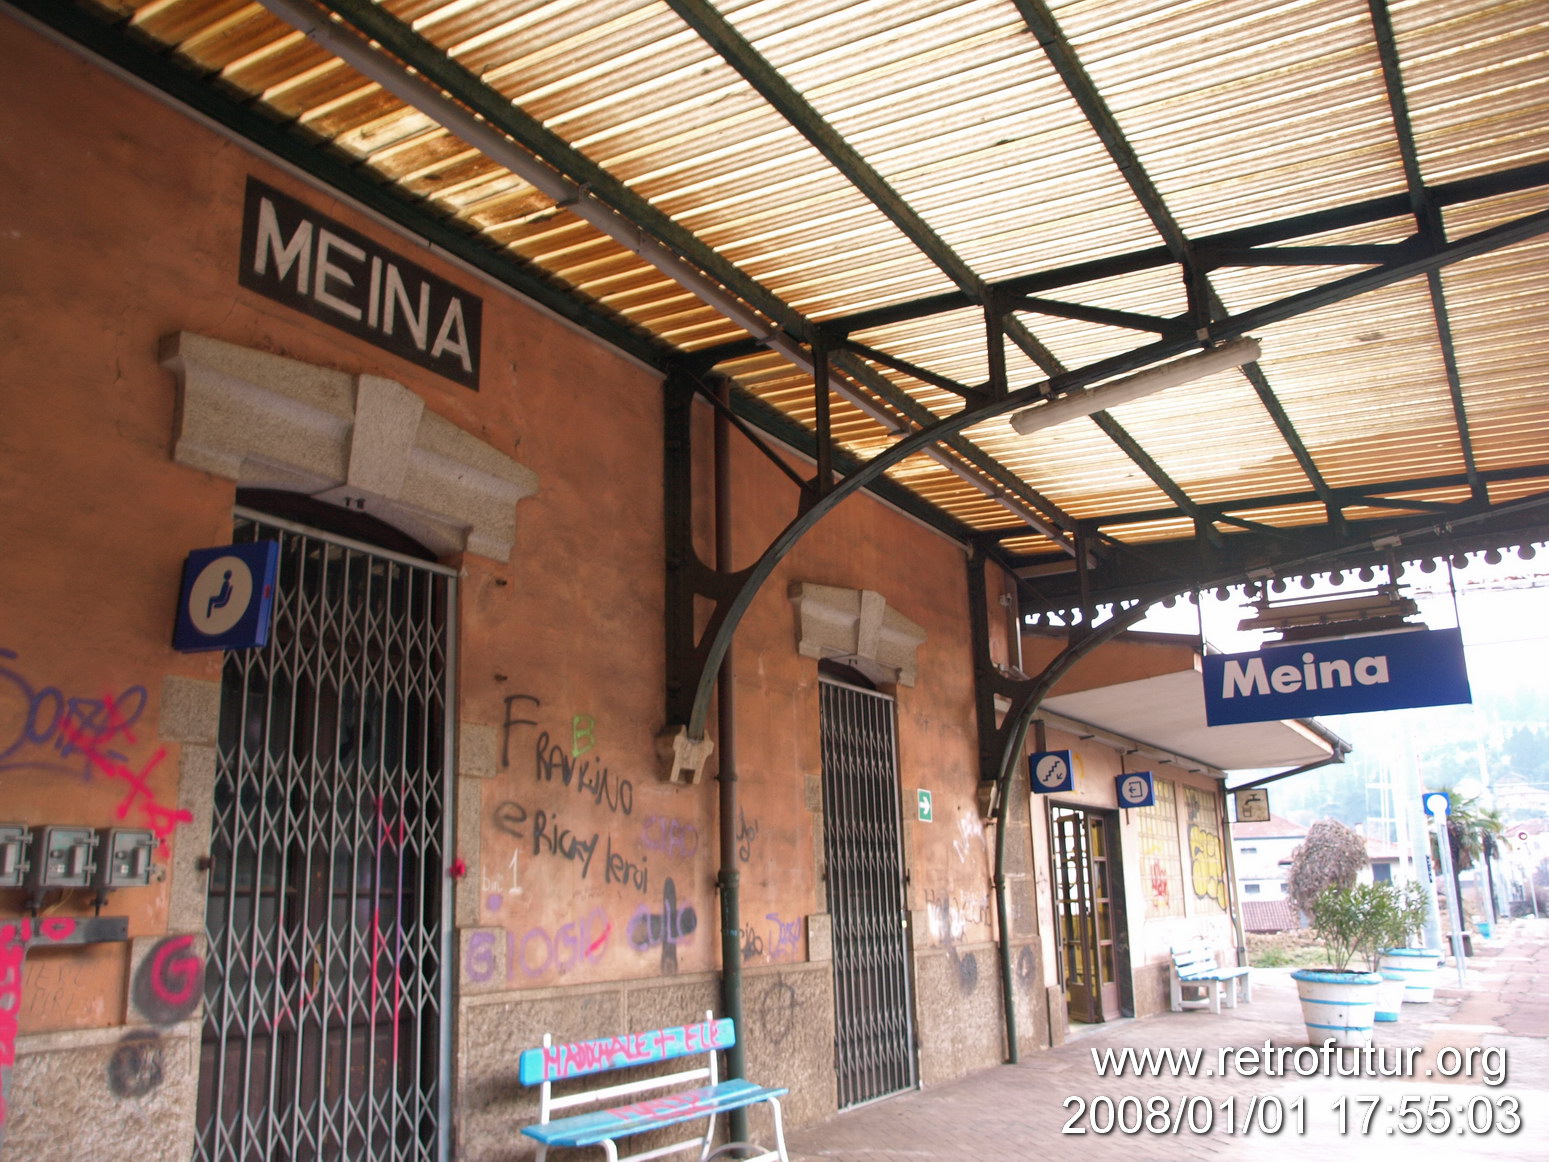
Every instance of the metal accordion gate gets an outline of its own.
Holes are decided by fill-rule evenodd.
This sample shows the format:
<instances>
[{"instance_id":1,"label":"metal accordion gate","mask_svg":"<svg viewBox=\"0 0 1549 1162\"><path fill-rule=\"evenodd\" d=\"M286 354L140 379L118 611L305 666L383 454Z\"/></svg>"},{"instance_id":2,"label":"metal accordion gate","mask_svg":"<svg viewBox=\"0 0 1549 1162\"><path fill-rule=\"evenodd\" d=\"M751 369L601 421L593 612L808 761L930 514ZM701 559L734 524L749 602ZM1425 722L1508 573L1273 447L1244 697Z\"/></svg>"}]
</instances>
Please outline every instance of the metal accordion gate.
<instances>
[{"instance_id":1,"label":"metal accordion gate","mask_svg":"<svg viewBox=\"0 0 1549 1162\"><path fill-rule=\"evenodd\" d=\"M448 878L450 763L447 723L452 694L455 574L442 568L239 508L237 540L273 539L281 545L270 644L225 655L206 914L208 950L195 1154L200 1162L446 1162L448 1141L450 882Z\"/></svg>"},{"instance_id":2,"label":"metal accordion gate","mask_svg":"<svg viewBox=\"0 0 1549 1162\"><path fill-rule=\"evenodd\" d=\"M896 761L893 699L883 695L824 679L820 681L823 794L828 903L832 918L836 1017L835 1062L841 1108L847 1108L911 1088L918 1084L901 844L900 790Z\"/></svg>"}]
</instances>

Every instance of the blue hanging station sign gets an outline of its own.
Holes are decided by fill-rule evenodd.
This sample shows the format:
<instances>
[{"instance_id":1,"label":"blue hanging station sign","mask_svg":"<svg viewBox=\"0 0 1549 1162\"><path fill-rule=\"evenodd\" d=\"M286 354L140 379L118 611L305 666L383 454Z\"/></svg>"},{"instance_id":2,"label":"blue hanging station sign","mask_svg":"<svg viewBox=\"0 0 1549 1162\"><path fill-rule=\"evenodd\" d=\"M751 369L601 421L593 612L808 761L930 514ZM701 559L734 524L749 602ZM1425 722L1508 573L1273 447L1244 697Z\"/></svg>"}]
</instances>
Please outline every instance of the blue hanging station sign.
<instances>
[{"instance_id":1,"label":"blue hanging station sign","mask_svg":"<svg viewBox=\"0 0 1549 1162\"><path fill-rule=\"evenodd\" d=\"M1254 653L1204 656L1203 677L1207 723L1211 726L1466 703L1472 702L1460 629L1408 631L1269 647Z\"/></svg>"},{"instance_id":2,"label":"blue hanging station sign","mask_svg":"<svg viewBox=\"0 0 1549 1162\"><path fill-rule=\"evenodd\" d=\"M267 645L278 558L278 543L272 539L192 551L185 562L173 642L174 648L183 652L247 649Z\"/></svg>"},{"instance_id":3,"label":"blue hanging station sign","mask_svg":"<svg viewBox=\"0 0 1549 1162\"><path fill-rule=\"evenodd\" d=\"M1153 776L1151 772L1132 772L1115 776L1117 802L1121 808L1138 808L1152 806L1155 802Z\"/></svg>"},{"instance_id":4,"label":"blue hanging station sign","mask_svg":"<svg viewBox=\"0 0 1549 1162\"><path fill-rule=\"evenodd\" d=\"M1033 753L1029 757L1029 767L1031 788L1035 793L1044 794L1059 792L1069 792L1074 790L1074 774L1072 754L1068 749Z\"/></svg>"}]
</instances>

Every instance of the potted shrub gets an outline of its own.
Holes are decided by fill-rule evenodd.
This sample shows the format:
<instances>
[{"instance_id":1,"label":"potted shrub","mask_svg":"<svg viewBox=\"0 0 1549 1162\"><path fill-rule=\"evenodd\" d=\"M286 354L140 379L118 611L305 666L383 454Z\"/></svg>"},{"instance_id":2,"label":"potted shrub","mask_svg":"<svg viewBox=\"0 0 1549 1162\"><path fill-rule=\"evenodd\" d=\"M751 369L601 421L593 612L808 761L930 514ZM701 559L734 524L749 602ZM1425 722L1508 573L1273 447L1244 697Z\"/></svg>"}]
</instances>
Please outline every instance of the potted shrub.
<instances>
[{"instance_id":1,"label":"potted shrub","mask_svg":"<svg viewBox=\"0 0 1549 1162\"><path fill-rule=\"evenodd\" d=\"M1377 999L1374 1017L1377 1022L1396 1022L1399 1018L1407 982L1406 973L1381 967L1388 948L1404 944L1418 924L1423 924L1425 909L1424 894L1413 884L1402 888L1390 882L1370 884L1370 918L1363 943L1358 951L1369 969L1379 973L1384 979L1377 989Z\"/></svg>"},{"instance_id":2,"label":"potted shrub","mask_svg":"<svg viewBox=\"0 0 1549 1162\"><path fill-rule=\"evenodd\" d=\"M1409 884L1403 889L1398 904L1397 934L1390 946L1383 949L1379 962L1379 969L1386 977L1390 974L1404 981L1402 1003L1426 1003L1434 998L1435 981L1441 961L1440 952L1421 945L1420 938L1428 913L1427 891L1418 884Z\"/></svg>"},{"instance_id":3,"label":"potted shrub","mask_svg":"<svg viewBox=\"0 0 1549 1162\"><path fill-rule=\"evenodd\" d=\"M1377 1005L1377 990L1384 978L1370 969L1379 950L1393 931L1393 902L1387 885L1361 884L1346 886L1335 884L1326 887L1315 899L1311 910L1312 927L1324 944L1328 969L1300 969L1291 974L1297 985L1309 1041L1313 1044L1331 1043L1341 1046L1362 1046L1370 1043ZM1351 968L1358 955L1363 955L1367 968Z\"/></svg>"}]
</instances>

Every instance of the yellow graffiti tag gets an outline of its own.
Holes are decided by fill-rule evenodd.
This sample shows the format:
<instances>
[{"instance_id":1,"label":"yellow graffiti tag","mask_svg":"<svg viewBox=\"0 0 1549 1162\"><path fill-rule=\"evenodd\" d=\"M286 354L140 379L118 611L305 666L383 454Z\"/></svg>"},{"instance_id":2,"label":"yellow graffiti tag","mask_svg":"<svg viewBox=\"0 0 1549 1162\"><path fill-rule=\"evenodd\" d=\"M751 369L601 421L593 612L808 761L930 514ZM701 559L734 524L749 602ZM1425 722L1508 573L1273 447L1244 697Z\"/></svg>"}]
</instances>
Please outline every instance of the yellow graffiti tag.
<instances>
[{"instance_id":1,"label":"yellow graffiti tag","mask_svg":"<svg viewBox=\"0 0 1549 1162\"><path fill-rule=\"evenodd\" d=\"M1190 838L1192 873L1192 885L1196 898L1203 900L1213 900L1224 910L1227 906L1227 889L1221 841L1218 835L1196 824L1191 824L1189 834Z\"/></svg>"}]
</instances>

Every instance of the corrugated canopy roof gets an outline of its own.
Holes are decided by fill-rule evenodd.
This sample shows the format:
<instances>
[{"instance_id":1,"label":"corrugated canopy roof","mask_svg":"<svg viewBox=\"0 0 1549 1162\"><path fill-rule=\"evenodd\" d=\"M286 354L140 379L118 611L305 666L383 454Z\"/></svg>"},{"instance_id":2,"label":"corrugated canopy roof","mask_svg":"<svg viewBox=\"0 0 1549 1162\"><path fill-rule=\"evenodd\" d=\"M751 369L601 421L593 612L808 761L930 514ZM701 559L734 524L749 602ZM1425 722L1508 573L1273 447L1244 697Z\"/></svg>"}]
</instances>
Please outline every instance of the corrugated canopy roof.
<instances>
[{"instance_id":1,"label":"corrugated canopy roof","mask_svg":"<svg viewBox=\"0 0 1549 1162\"><path fill-rule=\"evenodd\" d=\"M5 0L407 224L662 369L731 379L743 418L819 458L828 438L840 478L876 455L891 459L879 491L957 535L988 545L1026 578L1029 608L1065 611L1194 587L1545 539L1549 457L1549 7L1540 0L758 0L713 4L700 0L104 0L88 3ZM1106 407L1100 385L1248 334L1262 343L1257 361ZM1096 412L1024 437L1008 415L1097 385ZM901 440L931 424L940 437L899 448ZM813 366L829 368L825 392L814 392Z\"/></svg>"}]
</instances>

